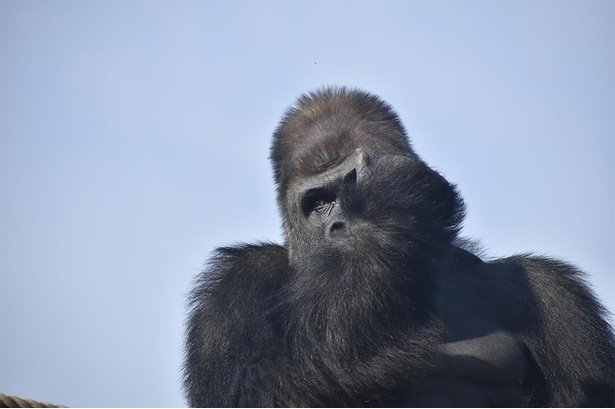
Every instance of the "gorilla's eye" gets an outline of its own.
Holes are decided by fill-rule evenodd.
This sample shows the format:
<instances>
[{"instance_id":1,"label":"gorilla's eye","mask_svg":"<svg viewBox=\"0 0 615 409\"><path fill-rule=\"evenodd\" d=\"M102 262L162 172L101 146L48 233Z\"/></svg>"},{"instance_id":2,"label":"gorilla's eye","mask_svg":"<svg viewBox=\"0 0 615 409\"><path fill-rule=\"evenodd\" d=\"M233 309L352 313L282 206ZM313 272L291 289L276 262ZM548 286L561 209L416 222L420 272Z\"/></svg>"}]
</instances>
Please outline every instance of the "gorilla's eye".
<instances>
[{"instance_id":1,"label":"gorilla's eye","mask_svg":"<svg viewBox=\"0 0 615 409\"><path fill-rule=\"evenodd\" d=\"M308 215L314 212L319 214L329 209L331 205L335 204L336 199L335 194L321 189L317 189L308 192L302 201L302 207L305 214Z\"/></svg>"},{"instance_id":2,"label":"gorilla's eye","mask_svg":"<svg viewBox=\"0 0 615 409\"><path fill-rule=\"evenodd\" d=\"M326 210L327 206L331 203L323 199L319 199L314 203L313 208L315 212L320 213Z\"/></svg>"}]
</instances>

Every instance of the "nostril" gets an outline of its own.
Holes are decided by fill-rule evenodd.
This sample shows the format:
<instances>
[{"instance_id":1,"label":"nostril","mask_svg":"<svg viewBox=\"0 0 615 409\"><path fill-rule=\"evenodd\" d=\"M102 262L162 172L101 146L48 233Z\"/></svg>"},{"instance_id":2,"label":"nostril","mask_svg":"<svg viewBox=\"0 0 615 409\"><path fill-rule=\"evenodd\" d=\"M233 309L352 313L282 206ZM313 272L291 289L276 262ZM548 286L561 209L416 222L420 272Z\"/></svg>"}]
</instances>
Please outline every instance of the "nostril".
<instances>
[{"instance_id":1,"label":"nostril","mask_svg":"<svg viewBox=\"0 0 615 409\"><path fill-rule=\"evenodd\" d=\"M339 237L344 231L346 226L344 221L336 221L329 226L328 232L328 236L332 238Z\"/></svg>"},{"instance_id":2,"label":"nostril","mask_svg":"<svg viewBox=\"0 0 615 409\"><path fill-rule=\"evenodd\" d=\"M344 178L344 184L351 185L356 183L357 179L357 172L356 168L354 169L352 169Z\"/></svg>"}]
</instances>

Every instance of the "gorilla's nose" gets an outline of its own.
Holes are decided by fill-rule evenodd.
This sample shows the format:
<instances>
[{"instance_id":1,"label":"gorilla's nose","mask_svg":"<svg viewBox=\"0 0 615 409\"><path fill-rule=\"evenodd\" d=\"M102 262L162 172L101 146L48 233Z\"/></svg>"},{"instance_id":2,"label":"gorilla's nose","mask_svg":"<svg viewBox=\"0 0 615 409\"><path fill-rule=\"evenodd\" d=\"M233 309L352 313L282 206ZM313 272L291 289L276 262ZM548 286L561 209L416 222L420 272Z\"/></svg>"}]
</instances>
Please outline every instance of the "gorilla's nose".
<instances>
[{"instance_id":1,"label":"gorilla's nose","mask_svg":"<svg viewBox=\"0 0 615 409\"><path fill-rule=\"evenodd\" d=\"M330 240L336 240L344 236L347 230L346 226L346 222L342 220L336 220L329 223L326 230L326 238Z\"/></svg>"}]
</instances>

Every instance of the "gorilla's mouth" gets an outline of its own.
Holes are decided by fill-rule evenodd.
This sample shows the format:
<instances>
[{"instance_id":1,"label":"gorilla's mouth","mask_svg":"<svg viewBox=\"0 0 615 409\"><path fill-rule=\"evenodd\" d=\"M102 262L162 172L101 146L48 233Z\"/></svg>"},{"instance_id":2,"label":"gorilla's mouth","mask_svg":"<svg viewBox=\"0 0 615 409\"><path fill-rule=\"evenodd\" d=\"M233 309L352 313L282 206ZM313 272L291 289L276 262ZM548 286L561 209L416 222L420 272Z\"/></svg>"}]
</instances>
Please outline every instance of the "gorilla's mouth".
<instances>
[{"instance_id":1,"label":"gorilla's mouth","mask_svg":"<svg viewBox=\"0 0 615 409\"><path fill-rule=\"evenodd\" d=\"M381 279L389 274L393 274L396 269L403 268L411 264L409 258L415 251L405 235L400 234L388 233L382 230L373 228L363 231L355 225L350 227L350 231L343 238L325 243L308 251L300 251L301 257L293 263L293 252L291 252L291 263L295 268L298 275L319 276L330 278L341 278L346 276L365 277L370 274Z\"/></svg>"}]
</instances>

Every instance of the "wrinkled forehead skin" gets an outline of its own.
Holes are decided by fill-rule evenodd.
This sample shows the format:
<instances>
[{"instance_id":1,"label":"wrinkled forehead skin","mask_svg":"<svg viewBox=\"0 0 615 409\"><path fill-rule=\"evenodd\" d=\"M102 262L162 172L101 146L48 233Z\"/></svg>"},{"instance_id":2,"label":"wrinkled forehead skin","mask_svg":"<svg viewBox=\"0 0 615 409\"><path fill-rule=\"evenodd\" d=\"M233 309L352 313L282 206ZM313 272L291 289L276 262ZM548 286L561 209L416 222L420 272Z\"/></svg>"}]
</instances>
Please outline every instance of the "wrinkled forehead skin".
<instances>
[{"instance_id":1,"label":"wrinkled forehead skin","mask_svg":"<svg viewBox=\"0 0 615 409\"><path fill-rule=\"evenodd\" d=\"M287 111L274 135L271 154L274 170L274 176L278 191L278 200L282 201L289 186L298 180L321 173L338 165L359 148L365 149L370 155L375 157L385 153L393 153L414 156L402 124L390 106L375 96L361 91L342 88L327 88L300 97L295 105Z\"/></svg>"}]
</instances>

